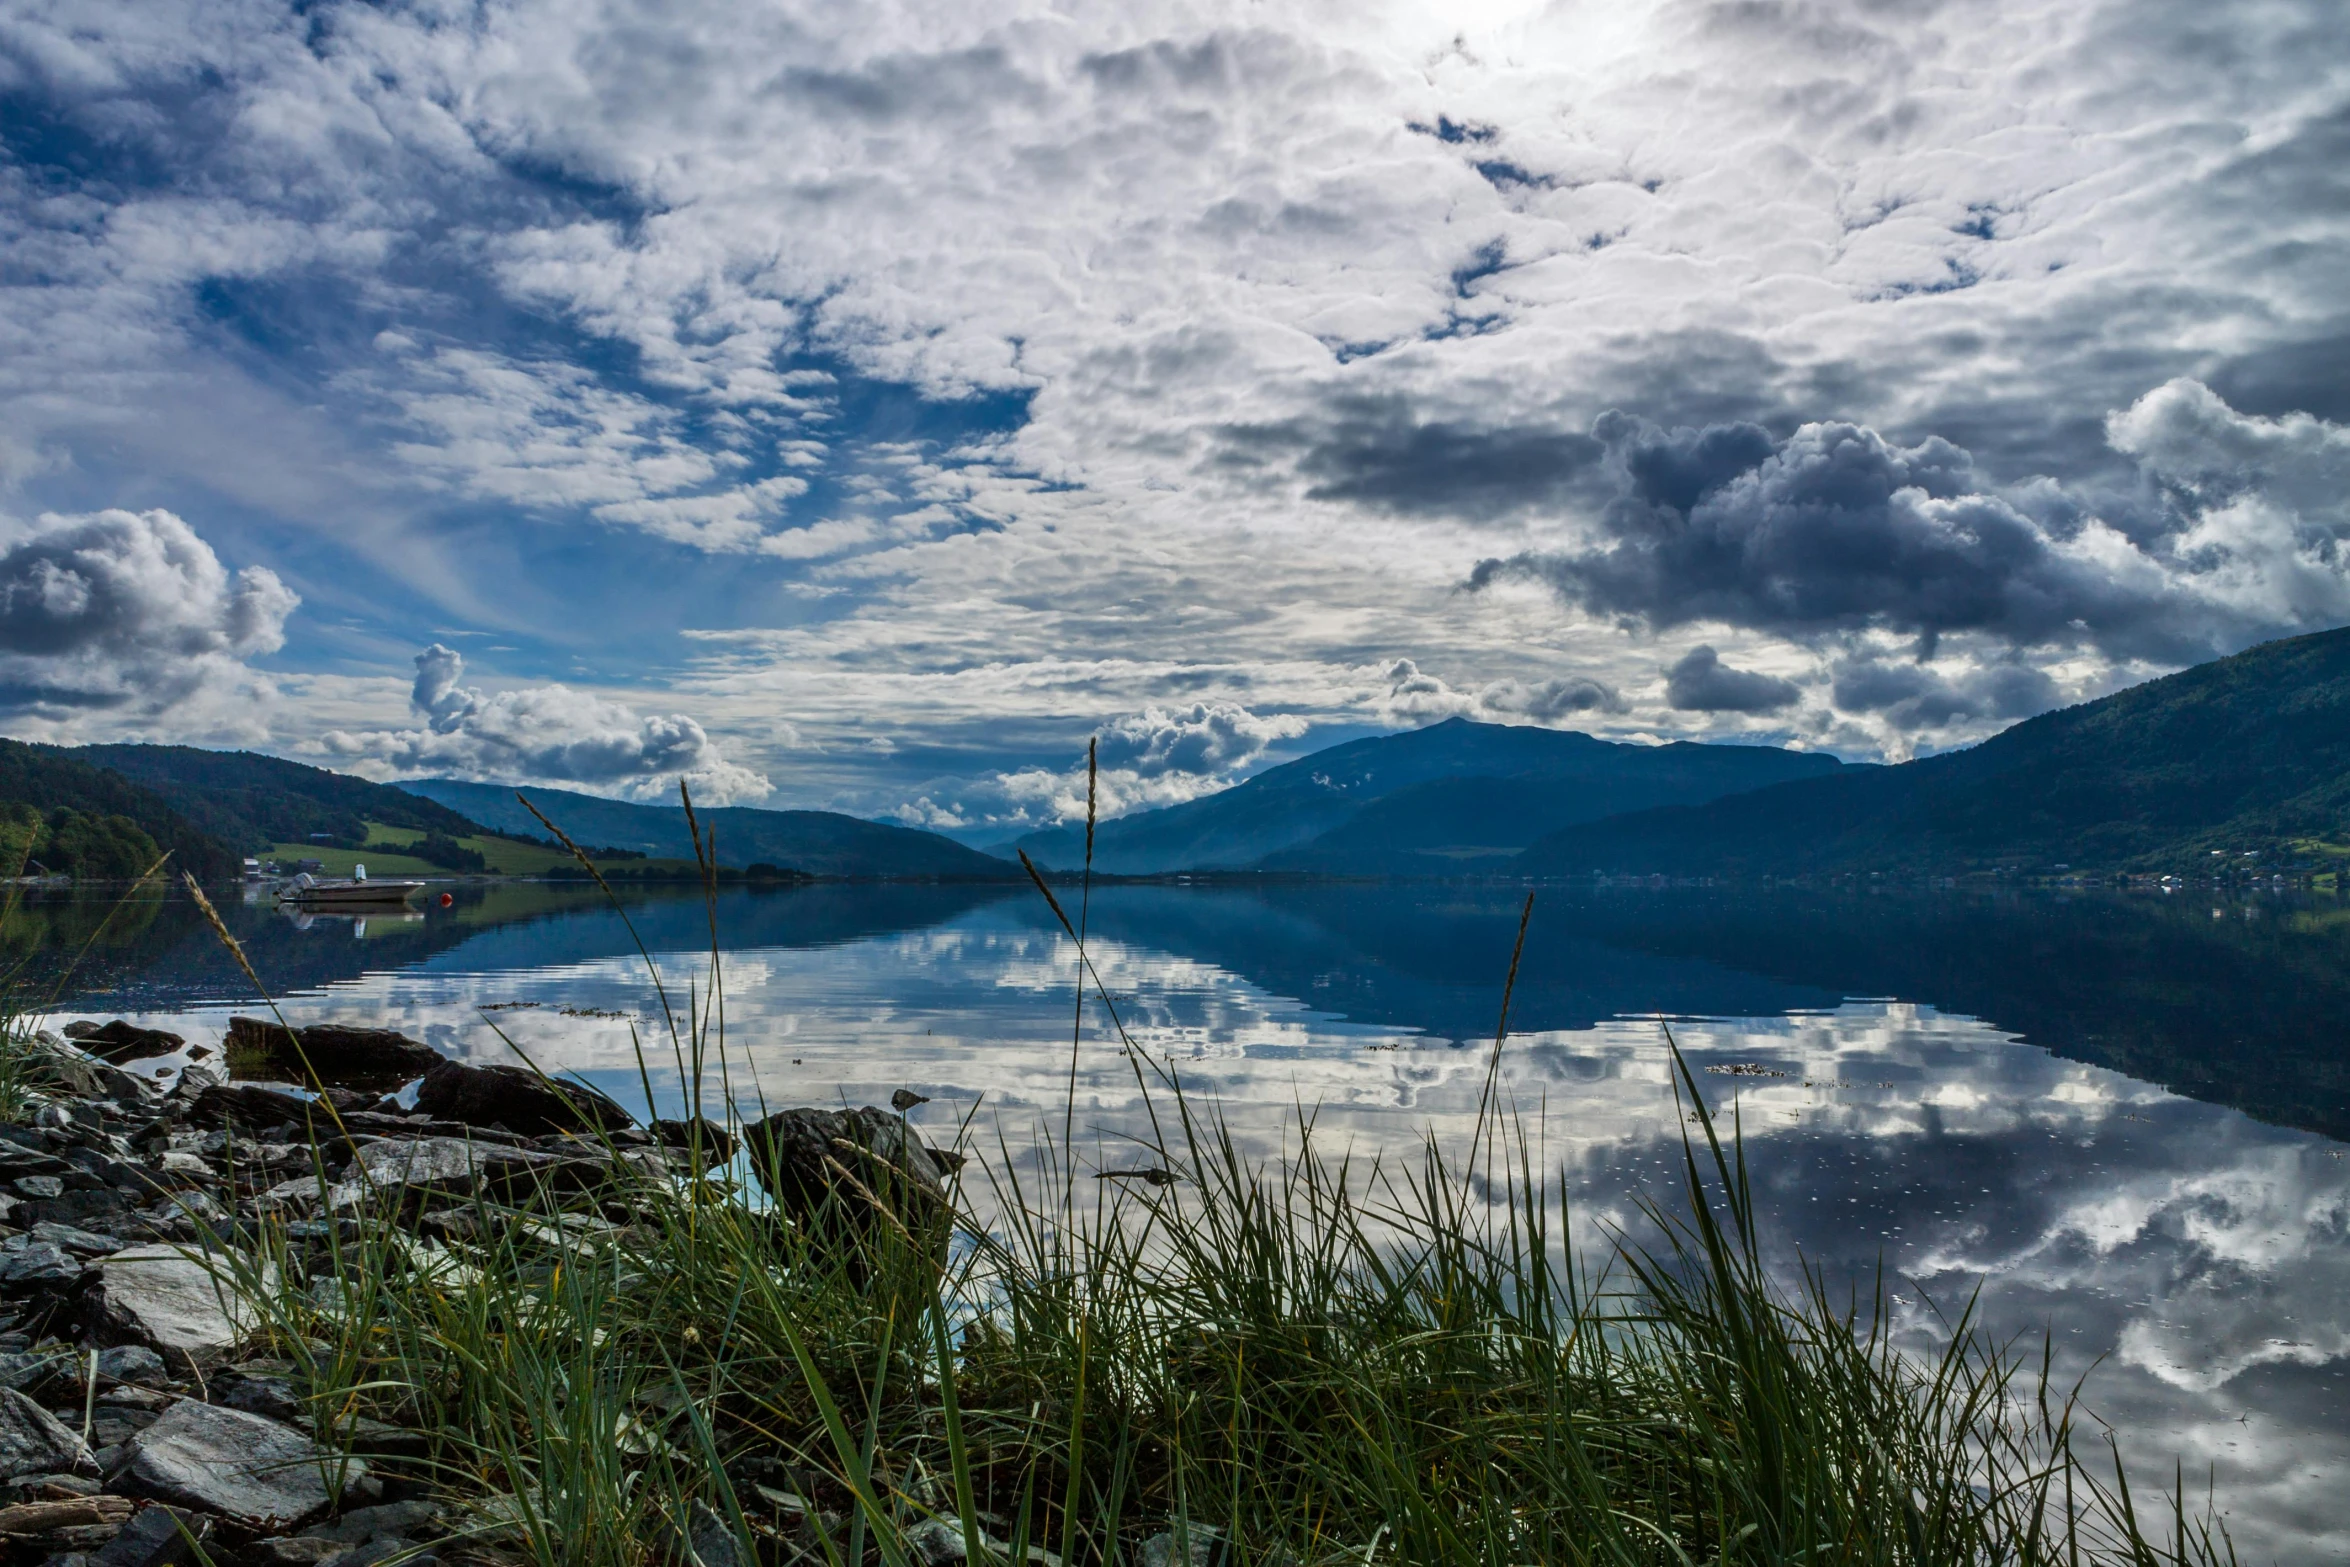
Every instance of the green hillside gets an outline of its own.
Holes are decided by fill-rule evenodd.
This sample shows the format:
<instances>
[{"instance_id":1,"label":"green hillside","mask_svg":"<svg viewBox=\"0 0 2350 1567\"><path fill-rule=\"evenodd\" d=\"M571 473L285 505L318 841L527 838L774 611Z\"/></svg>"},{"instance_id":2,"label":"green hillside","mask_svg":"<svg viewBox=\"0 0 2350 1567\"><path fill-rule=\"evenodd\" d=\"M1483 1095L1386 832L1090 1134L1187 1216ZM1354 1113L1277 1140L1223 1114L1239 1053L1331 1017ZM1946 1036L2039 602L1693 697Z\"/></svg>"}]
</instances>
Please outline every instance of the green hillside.
<instances>
[{"instance_id":1,"label":"green hillside","mask_svg":"<svg viewBox=\"0 0 2350 1567\"><path fill-rule=\"evenodd\" d=\"M2176 870L2206 866L2216 848L2231 857L2304 839L2339 840L2350 835L2350 628L2275 642L2022 724L1964 751L1883 769L1859 769L1685 808L1647 811L1565 829L1531 846L1516 863L1525 872L1799 873L1855 870L1963 872L1997 865L2112 870Z\"/></svg>"},{"instance_id":2,"label":"green hillside","mask_svg":"<svg viewBox=\"0 0 2350 1567\"><path fill-rule=\"evenodd\" d=\"M331 846L356 847L368 842L369 823L458 839L481 832L479 825L456 812L396 788L309 765L245 751L225 752L167 745L93 745L59 753L121 775L154 792L198 828L248 854L261 854L278 845L308 845L321 835Z\"/></svg>"},{"instance_id":3,"label":"green hillside","mask_svg":"<svg viewBox=\"0 0 2350 1567\"><path fill-rule=\"evenodd\" d=\"M357 863L367 865L371 876L447 876L453 871L518 877L569 877L581 874L575 857L561 848L499 835L477 834L452 839L440 838L424 853L428 840L409 830L372 823L364 846L334 846L288 841L273 845L269 856L287 864L300 860L318 860L322 874L347 877ZM605 861L602 867L610 877L692 879L697 869L689 859L628 858Z\"/></svg>"},{"instance_id":4,"label":"green hillside","mask_svg":"<svg viewBox=\"0 0 2350 1567\"><path fill-rule=\"evenodd\" d=\"M157 792L80 759L75 751L0 739L0 839L9 860L2 873L12 874L30 839L32 856L45 868L89 879L136 875L157 852L171 851L171 867L207 877L233 873L240 857L235 847L190 821Z\"/></svg>"}]
</instances>

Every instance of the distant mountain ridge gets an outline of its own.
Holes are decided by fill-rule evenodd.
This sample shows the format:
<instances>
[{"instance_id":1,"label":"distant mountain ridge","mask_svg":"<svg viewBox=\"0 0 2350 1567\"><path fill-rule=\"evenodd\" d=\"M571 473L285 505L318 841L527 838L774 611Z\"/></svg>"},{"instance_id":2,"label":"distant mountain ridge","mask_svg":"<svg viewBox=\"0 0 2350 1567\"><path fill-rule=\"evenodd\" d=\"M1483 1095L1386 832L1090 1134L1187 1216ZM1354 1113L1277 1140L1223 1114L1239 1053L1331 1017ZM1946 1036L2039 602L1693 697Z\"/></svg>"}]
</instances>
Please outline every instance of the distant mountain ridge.
<instances>
[{"instance_id":1,"label":"distant mountain ridge","mask_svg":"<svg viewBox=\"0 0 2350 1567\"><path fill-rule=\"evenodd\" d=\"M2295 838L2350 838L2350 628L2273 642L2023 723L1962 751L1881 769L1857 769L1694 805L1652 810L1564 828L1529 847L1516 863L1528 875L1616 872L1795 874L1864 868L1888 871L1967 870L2003 862L2105 869L2173 868L2223 850Z\"/></svg>"},{"instance_id":2,"label":"distant mountain ridge","mask_svg":"<svg viewBox=\"0 0 2350 1567\"><path fill-rule=\"evenodd\" d=\"M995 880L1019 875L1017 868L934 833L821 811L777 811L751 807L697 808L696 815L713 838L720 864L739 868L762 862L815 875ZM692 858L692 839L681 807L624 802L557 789L525 787L518 791L581 846L630 848L655 857ZM518 800L516 787L445 779L404 780L392 787L453 810L496 832L543 837L546 831Z\"/></svg>"},{"instance_id":3,"label":"distant mountain ridge","mask_svg":"<svg viewBox=\"0 0 2350 1567\"><path fill-rule=\"evenodd\" d=\"M517 802L512 787L444 780L387 785L260 753L135 744L65 748L0 740L0 805L24 804L46 813L62 808L98 816L124 816L174 855L173 864L207 877L234 874L241 856L323 839L345 846L365 844L370 824L456 839L489 835L544 840L546 829ZM714 835L720 863L737 869L761 862L820 876L1002 880L1018 869L932 833L830 813L734 807L699 812ZM528 789L540 809L585 847L626 847L656 858L690 859L693 847L680 808L632 804L562 790Z\"/></svg>"},{"instance_id":4,"label":"distant mountain ridge","mask_svg":"<svg viewBox=\"0 0 2350 1567\"><path fill-rule=\"evenodd\" d=\"M1692 801L1845 770L1835 757L1755 746L1613 743L1576 732L1455 719L1413 731L1346 742L1272 769L1211 796L1102 823L1096 832L1095 868L1113 874L1252 869L1341 874L1444 874L1504 867L1517 852L1555 827L1648 806ZM1016 844L1048 869L1073 870L1084 862L1084 828L1076 825L1028 834Z\"/></svg>"}]
</instances>

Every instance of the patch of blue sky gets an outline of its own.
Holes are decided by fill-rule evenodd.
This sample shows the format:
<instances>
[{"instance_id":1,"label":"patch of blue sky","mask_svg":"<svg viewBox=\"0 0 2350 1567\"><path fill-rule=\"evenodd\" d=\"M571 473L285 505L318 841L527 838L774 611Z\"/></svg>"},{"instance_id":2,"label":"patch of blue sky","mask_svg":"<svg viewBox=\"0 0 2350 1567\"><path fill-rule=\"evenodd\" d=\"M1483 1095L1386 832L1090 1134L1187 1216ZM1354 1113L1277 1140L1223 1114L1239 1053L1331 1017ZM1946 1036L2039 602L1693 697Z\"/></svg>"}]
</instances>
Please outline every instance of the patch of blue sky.
<instances>
[{"instance_id":1,"label":"patch of blue sky","mask_svg":"<svg viewBox=\"0 0 2350 1567\"><path fill-rule=\"evenodd\" d=\"M216 141L220 127L217 98L203 93L179 93L141 103L138 115L109 135L92 127L105 124L104 118L77 115L76 108L34 91L16 88L0 92L0 162L14 169L33 186L48 193L71 193L102 199L133 192L171 189ZM139 133L169 115L175 134L165 137Z\"/></svg>"},{"instance_id":2,"label":"patch of blue sky","mask_svg":"<svg viewBox=\"0 0 2350 1567\"><path fill-rule=\"evenodd\" d=\"M343 450L306 451L292 426L254 441L245 461L361 475L327 516L293 514L196 473L165 474L85 444L72 463L33 479L23 498L46 510L161 505L188 516L232 564L265 559L305 598L275 668L381 670L391 654L470 631L509 649L495 662L514 678L588 678L602 664L617 678L685 660L679 629L780 628L849 611L849 605L794 592L826 557L734 547L721 553L598 513L600 498L558 493L567 457L605 464L598 478L649 504L789 482L754 523L769 534L925 511L930 534L995 525L913 492L910 469L954 465L1026 424L1032 394L1023 388L945 400L865 374L841 354L793 351L773 366L793 382L792 405L728 406L651 374L636 344L503 294L481 277L469 246L447 240L446 215L435 232L411 232L373 272L356 277L331 263L200 280L189 290L180 326L202 381L247 380L276 405L323 416ZM36 128L27 154L65 186L100 178L141 185L172 177L139 153L144 137L116 147L37 105L14 101L15 122ZM618 216L626 195L549 169L526 173L542 200ZM489 362L539 379L526 407L503 406L451 366ZM436 431L418 410L430 402L457 424ZM550 463L546 495L531 493L534 463ZM637 460L649 455L674 459L666 475ZM469 471L507 465L491 484Z\"/></svg>"}]
</instances>

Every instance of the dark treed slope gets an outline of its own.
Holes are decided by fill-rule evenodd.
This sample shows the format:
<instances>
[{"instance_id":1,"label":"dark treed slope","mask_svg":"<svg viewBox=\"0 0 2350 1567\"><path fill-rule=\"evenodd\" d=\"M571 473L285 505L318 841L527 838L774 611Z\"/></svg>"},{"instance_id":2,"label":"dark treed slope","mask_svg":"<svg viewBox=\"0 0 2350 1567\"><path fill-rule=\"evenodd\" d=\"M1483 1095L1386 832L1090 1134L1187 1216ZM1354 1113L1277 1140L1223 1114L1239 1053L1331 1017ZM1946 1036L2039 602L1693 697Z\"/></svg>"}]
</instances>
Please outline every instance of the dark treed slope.
<instances>
[{"instance_id":1,"label":"dark treed slope","mask_svg":"<svg viewBox=\"0 0 2350 1567\"><path fill-rule=\"evenodd\" d=\"M736 867L765 863L816 875L1001 879L1018 869L933 833L861 820L837 813L730 807L696 810L714 837L720 864ZM690 858L694 851L682 808L622 802L555 789L527 788L521 791L554 823L581 845L630 848L657 857ZM514 787L442 779L404 781L396 787L465 814L495 831L543 836L544 830L517 800Z\"/></svg>"},{"instance_id":2,"label":"dark treed slope","mask_svg":"<svg viewBox=\"0 0 2350 1567\"><path fill-rule=\"evenodd\" d=\"M1582 733L1452 719L1420 730L1348 742L1274 768L1216 795L1103 823L1097 835L1095 867L1116 874L1260 867L1340 873L1443 872L1486 867L1553 827L1665 801L1697 800L1840 768L1835 758L1758 747L1677 745L1658 747L1600 741ZM1021 838L1018 844L1047 868L1074 869L1084 859L1083 829L1050 829Z\"/></svg>"},{"instance_id":3,"label":"dark treed slope","mask_svg":"<svg viewBox=\"0 0 2350 1567\"><path fill-rule=\"evenodd\" d=\"M1564 826L1664 804L1700 802L1797 778L1815 778L1841 769L1834 757L1766 747L1675 743L1658 747L1594 742L1574 748L1545 770L1512 775L1436 779L1402 788L1369 804L1347 822L1297 848L1267 857L1261 868L1344 874L1375 872L1406 874L1495 869L1526 845Z\"/></svg>"},{"instance_id":4,"label":"dark treed slope","mask_svg":"<svg viewBox=\"0 0 2350 1567\"><path fill-rule=\"evenodd\" d=\"M167 745L92 745L61 753L120 774L162 796L179 813L205 831L247 853L258 853L277 843L303 843L322 833L343 846L364 844L369 820L390 827L465 838L481 831L475 823L437 803L399 789L328 770L250 752L223 752Z\"/></svg>"},{"instance_id":5,"label":"dark treed slope","mask_svg":"<svg viewBox=\"0 0 2350 1567\"><path fill-rule=\"evenodd\" d=\"M238 850L188 820L157 792L79 759L78 752L0 739L0 804L28 808L49 819L64 811L86 819L125 818L158 847L171 852L170 870L187 870L205 878L231 873L238 867ZM84 835L87 823L66 823L63 837L68 843ZM60 863L54 869L73 869Z\"/></svg>"},{"instance_id":6,"label":"dark treed slope","mask_svg":"<svg viewBox=\"0 0 2350 1567\"><path fill-rule=\"evenodd\" d=\"M1691 807L1654 810L1564 829L1529 848L1517 864L1529 873L1571 875L1595 870L1783 874L1850 869L1963 871L2004 861L2101 869L2172 868L2208 858L2210 849L2241 849L2297 837L2341 838L2350 832L2350 628L2277 642L2023 723L1968 750L1884 769L1860 769Z\"/></svg>"}]
</instances>

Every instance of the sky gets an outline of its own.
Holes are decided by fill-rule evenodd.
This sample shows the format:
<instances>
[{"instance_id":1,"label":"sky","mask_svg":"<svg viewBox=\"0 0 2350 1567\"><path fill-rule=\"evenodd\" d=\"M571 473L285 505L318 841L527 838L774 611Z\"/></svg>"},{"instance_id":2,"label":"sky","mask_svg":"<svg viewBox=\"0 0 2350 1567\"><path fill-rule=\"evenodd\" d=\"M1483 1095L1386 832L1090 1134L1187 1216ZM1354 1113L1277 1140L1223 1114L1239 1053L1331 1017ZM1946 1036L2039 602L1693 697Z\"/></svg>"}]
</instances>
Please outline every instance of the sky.
<instances>
[{"instance_id":1,"label":"sky","mask_svg":"<svg viewBox=\"0 0 2350 1567\"><path fill-rule=\"evenodd\" d=\"M1186 799L1331 742L1454 716L1635 738L1765 742L1899 761L2264 640L2350 622L2350 9L2333 0L1811 0L1174 4L228 0L0 0L0 733L66 743L130 739L255 748L377 778L430 775L561 785L609 795L841 809L985 838L1081 813L1088 737L1113 811Z\"/></svg>"}]
</instances>

